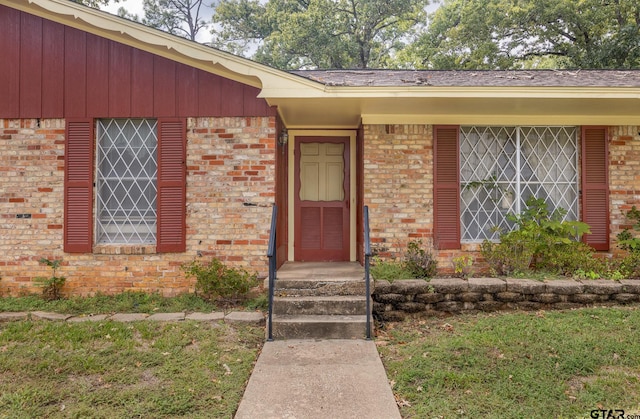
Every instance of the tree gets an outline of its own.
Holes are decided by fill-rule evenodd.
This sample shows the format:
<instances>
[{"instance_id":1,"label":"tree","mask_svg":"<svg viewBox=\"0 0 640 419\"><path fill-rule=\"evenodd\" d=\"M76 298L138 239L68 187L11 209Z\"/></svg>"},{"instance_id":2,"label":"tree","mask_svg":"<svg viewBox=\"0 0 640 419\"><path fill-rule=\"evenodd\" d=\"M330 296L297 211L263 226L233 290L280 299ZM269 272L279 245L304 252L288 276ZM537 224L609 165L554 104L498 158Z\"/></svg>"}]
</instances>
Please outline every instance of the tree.
<instances>
[{"instance_id":1,"label":"tree","mask_svg":"<svg viewBox=\"0 0 640 419\"><path fill-rule=\"evenodd\" d=\"M416 67L442 69L486 69L535 67L624 68L637 67L640 63L640 6L638 0L448 0L434 13L428 31L401 57Z\"/></svg>"},{"instance_id":2,"label":"tree","mask_svg":"<svg viewBox=\"0 0 640 419\"><path fill-rule=\"evenodd\" d=\"M215 45L230 52L246 54L254 50L252 58L272 66L285 69L306 68L350 68L385 67L391 63L395 53L405 47L415 34L415 30L424 20L427 0L270 0L265 2L258 0L222 0L215 11L214 20L220 27L213 31Z\"/></svg>"},{"instance_id":3,"label":"tree","mask_svg":"<svg viewBox=\"0 0 640 419\"><path fill-rule=\"evenodd\" d=\"M143 8L145 15L140 22L146 25L179 36L195 41L201 30L207 28L210 23L205 20L204 16L208 13L212 13L211 9L212 5L206 5L204 0L144 0L143 4ZM121 7L118 11L118 15L136 21L140 21L139 16L131 14L125 9Z\"/></svg>"}]
</instances>

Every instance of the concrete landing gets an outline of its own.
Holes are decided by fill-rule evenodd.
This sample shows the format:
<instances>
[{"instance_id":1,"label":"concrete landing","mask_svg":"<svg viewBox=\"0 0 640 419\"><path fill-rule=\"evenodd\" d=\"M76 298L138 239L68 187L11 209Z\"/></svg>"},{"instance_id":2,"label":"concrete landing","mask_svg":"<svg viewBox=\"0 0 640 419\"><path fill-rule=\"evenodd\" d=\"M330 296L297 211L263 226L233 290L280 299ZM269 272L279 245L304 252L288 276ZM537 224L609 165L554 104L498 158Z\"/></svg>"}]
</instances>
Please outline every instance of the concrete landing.
<instances>
[{"instance_id":1,"label":"concrete landing","mask_svg":"<svg viewBox=\"0 0 640 419\"><path fill-rule=\"evenodd\" d=\"M237 419L271 418L305 419L336 418L401 419L401 417L376 347L373 341L357 340L285 340L265 343L235 417Z\"/></svg>"}]
</instances>

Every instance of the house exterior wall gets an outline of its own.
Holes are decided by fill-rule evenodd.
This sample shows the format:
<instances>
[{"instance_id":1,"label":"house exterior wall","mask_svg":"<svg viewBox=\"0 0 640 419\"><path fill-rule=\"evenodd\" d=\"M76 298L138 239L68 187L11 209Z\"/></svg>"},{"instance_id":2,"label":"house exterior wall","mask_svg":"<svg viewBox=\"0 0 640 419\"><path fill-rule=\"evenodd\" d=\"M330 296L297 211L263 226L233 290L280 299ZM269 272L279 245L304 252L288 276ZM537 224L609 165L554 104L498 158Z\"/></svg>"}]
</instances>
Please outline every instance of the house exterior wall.
<instances>
[{"instance_id":1,"label":"house exterior wall","mask_svg":"<svg viewBox=\"0 0 640 419\"><path fill-rule=\"evenodd\" d=\"M363 125L364 148L364 204L369 206L370 218L370 230L373 250L382 256L400 256L408 241L421 240L425 246L433 246L433 134L432 127L427 125Z\"/></svg>"},{"instance_id":2,"label":"house exterior wall","mask_svg":"<svg viewBox=\"0 0 640 419\"><path fill-rule=\"evenodd\" d=\"M424 247L432 249L437 257L439 270L443 273L453 272L452 257L467 253L473 255L480 268L482 263L478 244L462 243L460 250L435 250L433 226L433 175L433 125L365 125L363 129L364 135L364 194L363 203L370 208L371 239L374 251L383 257L401 257L410 241L421 240ZM616 236L622 229L631 227L624 214L634 205L640 207L640 134L637 126L611 126L609 130L610 250L609 254L618 255L620 251L616 244Z\"/></svg>"},{"instance_id":3,"label":"house exterior wall","mask_svg":"<svg viewBox=\"0 0 640 419\"><path fill-rule=\"evenodd\" d=\"M617 126L610 128L609 137L609 176L611 231L611 251L614 255L620 252L616 245L616 235L626 228L632 228L634 224L630 224L625 215L633 206L640 207L640 126Z\"/></svg>"},{"instance_id":4,"label":"house exterior wall","mask_svg":"<svg viewBox=\"0 0 640 419\"><path fill-rule=\"evenodd\" d=\"M179 266L195 258L205 260L216 257L230 264L266 275L266 249L272 204L275 197L275 151L276 117L219 117L215 118L187 118L187 252L155 254L155 246L95 246L93 253L73 254L63 253L64 185L64 153L65 119L0 119L0 291L0 295L14 295L37 291L32 280L38 276L49 277L51 270L38 262L42 258L63 260L59 273L67 278L65 292L78 295L121 292L127 290L158 291L165 295L174 295L194 289L194 280L185 277Z\"/></svg>"}]
</instances>

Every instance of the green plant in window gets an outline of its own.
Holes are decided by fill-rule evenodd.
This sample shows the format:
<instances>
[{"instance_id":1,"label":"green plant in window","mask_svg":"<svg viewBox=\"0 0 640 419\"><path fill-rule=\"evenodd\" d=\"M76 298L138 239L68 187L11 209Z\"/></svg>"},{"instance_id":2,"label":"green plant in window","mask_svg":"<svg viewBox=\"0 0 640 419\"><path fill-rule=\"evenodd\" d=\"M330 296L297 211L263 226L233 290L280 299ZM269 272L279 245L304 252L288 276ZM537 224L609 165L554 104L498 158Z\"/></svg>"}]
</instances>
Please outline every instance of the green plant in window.
<instances>
[{"instance_id":1,"label":"green plant in window","mask_svg":"<svg viewBox=\"0 0 640 419\"><path fill-rule=\"evenodd\" d=\"M42 287L42 294L44 299L48 301L58 300L62 298L61 291L66 281L65 277L56 275L62 261L60 260L51 260L47 258L41 258L39 262L48 265L52 270L52 275L49 277L37 277L33 280L38 286Z\"/></svg>"},{"instance_id":2,"label":"green plant in window","mask_svg":"<svg viewBox=\"0 0 640 419\"><path fill-rule=\"evenodd\" d=\"M481 180L466 182L462 183L462 190L468 189L475 190L480 188L484 188L488 194L490 200L495 203L500 203L503 208L510 208L513 198L513 192L502 186L498 183L498 177L496 172L492 172L489 176Z\"/></svg>"}]
</instances>

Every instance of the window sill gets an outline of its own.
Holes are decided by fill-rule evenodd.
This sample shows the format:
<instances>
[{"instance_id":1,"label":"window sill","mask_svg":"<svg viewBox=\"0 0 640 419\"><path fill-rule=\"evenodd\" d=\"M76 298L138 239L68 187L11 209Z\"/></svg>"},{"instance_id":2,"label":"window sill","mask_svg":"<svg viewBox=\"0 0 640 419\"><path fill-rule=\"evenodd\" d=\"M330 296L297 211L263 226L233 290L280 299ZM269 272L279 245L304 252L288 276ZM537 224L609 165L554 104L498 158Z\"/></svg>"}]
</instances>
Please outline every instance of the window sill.
<instances>
[{"instance_id":1,"label":"window sill","mask_svg":"<svg viewBox=\"0 0 640 419\"><path fill-rule=\"evenodd\" d=\"M155 254L157 253L155 244L135 244L137 245L119 244L116 245L112 244L100 244L94 246L93 252L94 254L117 255L138 255Z\"/></svg>"}]
</instances>

